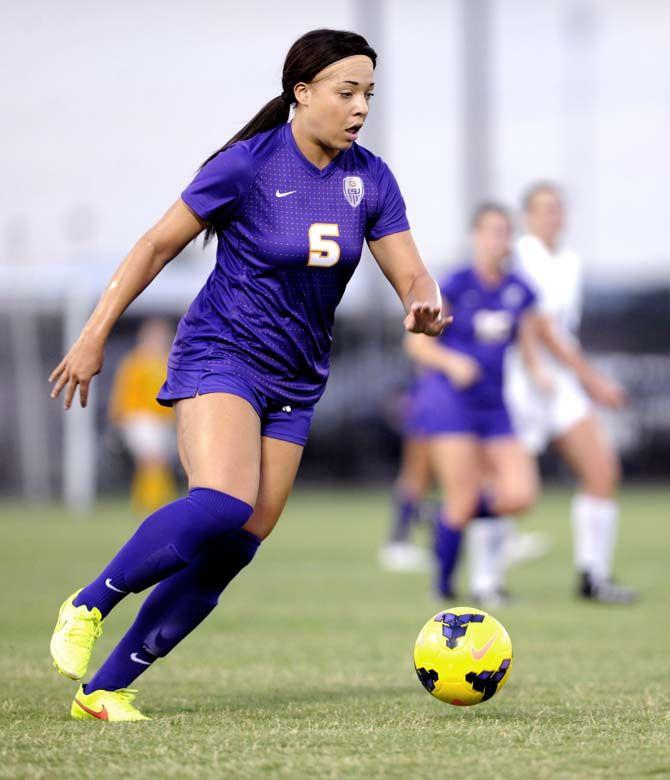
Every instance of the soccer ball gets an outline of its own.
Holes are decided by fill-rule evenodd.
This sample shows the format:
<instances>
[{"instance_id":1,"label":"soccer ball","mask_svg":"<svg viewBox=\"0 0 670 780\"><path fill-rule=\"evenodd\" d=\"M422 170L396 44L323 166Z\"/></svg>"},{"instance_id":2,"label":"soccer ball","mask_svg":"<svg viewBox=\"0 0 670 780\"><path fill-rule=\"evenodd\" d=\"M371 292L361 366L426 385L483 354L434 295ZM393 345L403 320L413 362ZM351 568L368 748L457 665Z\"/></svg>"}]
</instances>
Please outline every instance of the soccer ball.
<instances>
[{"instance_id":1,"label":"soccer ball","mask_svg":"<svg viewBox=\"0 0 670 780\"><path fill-rule=\"evenodd\" d=\"M506 684L512 669L512 648L510 636L500 622L486 612L470 607L455 607L437 614L426 623L419 634L414 649L414 664L418 678L427 691L440 700L454 705L465 706L473 705L489 699Z\"/></svg>"}]
</instances>

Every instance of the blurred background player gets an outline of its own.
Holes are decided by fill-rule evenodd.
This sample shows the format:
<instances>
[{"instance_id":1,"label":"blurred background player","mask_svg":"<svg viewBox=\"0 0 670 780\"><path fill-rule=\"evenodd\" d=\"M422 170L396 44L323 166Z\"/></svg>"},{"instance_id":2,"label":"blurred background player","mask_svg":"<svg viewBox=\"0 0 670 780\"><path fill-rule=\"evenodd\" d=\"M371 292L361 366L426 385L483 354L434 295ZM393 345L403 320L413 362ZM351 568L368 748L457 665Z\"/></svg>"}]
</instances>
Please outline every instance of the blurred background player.
<instances>
[{"instance_id":1,"label":"blurred background player","mask_svg":"<svg viewBox=\"0 0 670 780\"><path fill-rule=\"evenodd\" d=\"M530 329L524 329L521 349L510 352L505 393L516 428L529 451L536 455L542 452L551 440L578 480L578 490L572 501L571 513L574 541L574 561L578 576L578 595L601 602L628 603L634 599L635 591L612 582L611 573L618 523L617 489L620 477L619 460L589 400L613 409L621 408L626 398L618 385L601 375L583 356L576 335L581 316L582 296L582 266L578 254L560 243L564 222L564 204L560 189L551 182L539 182L529 187L522 201L527 232L517 243L518 270L536 293L543 326L562 341L569 353L565 355L568 366L560 364L544 347Z\"/></svg>"},{"instance_id":2,"label":"blurred background player","mask_svg":"<svg viewBox=\"0 0 670 780\"><path fill-rule=\"evenodd\" d=\"M448 276L441 286L443 296L450 304L454 320L452 327L436 340L408 335L406 342L408 354L426 369L420 380L415 402L424 415L422 423L428 442L431 464L443 497L441 516L436 528L435 547L438 568L437 589L440 597L451 598L454 594L452 578L458 559L463 528L474 518L485 518L508 512L520 512L532 505L536 496L536 477L534 463L523 445L515 438L503 396L503 362L505 351L516 337L521 320L530 317L535 295L521 278L506 269L511 250L512 226L508 211L500 205L488 203L477 208L472 220L472 262ZM477 600L491 602L498 579L493 577L485 592L471 594Z\"/></svg>"},{"instance_id":3,"label":"blurred background player","mask_svg":"<svg viewBox=\"0 0 670 780\"><path fill-rule=\"evenodd\" d=\"M115 375L109 405L109 419L119 430L133 461L134 469L131 494L133 509L144 513L153 511L176 498L176 486L171 465L175 450L174 411L157 403L156 396L166 377L166 366L173 332L165 321L151 318L142 324L138 332L136 345L122 360Z\"/></svg>"},{"instance_id":4,"label":"blurred background player","mask_svg":"<svg viewBox=\"0 0 670 780\"><path fill-rule=\"evenodd\" d=\"M398 475L393 487L392 512L388 540L379 550L379 561L382 567L389 571L402 572L419 572L427 570L430 564L430 556L426 549L413 541L413 533L419 524L426 523L432 528L437 512L435 504L428 496L433 480L429 449L424 428L425 413L419 408L419 378L415 375L401 394L393 417L401 437L401 460Z\"/></svg>"}]
</instances>

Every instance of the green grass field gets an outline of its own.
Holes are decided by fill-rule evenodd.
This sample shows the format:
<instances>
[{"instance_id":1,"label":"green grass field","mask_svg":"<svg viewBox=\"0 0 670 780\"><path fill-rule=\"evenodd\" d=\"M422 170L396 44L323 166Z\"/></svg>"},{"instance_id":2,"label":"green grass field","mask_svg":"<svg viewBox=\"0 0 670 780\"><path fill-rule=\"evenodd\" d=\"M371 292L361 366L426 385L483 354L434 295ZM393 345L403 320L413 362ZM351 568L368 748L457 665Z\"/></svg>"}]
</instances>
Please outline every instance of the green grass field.
<instances>
[{"instance_id":1,"label":"green grass field","mask_svg":"<svg viewBox=\"0 0 670 780\"><path fill-rule=\"evenodd\" d=\"M644 601L632 608L600 607L573 600L567 515L569 495L559 491L545 495L528 525L549 532L556 546L544 562L516 571L509 582L519 599L515 606L496 612L514 639L515 665L509 684L493 700L472 708L453 708L430 697L416 680L410 654L420 626L440 607L429 595L425 576L383 574L376 565L376 549L386 523L387 495L373 491L296 492L273 538L263 547L254 565L232 584L215 613L167 659L159 662L139 681L139 706L154 720L139 725L69 721L69 708L76 686L52 671L47 646L59 602L72 590L90 579L129 533L134 523L122 503L103 504L92 520L72 520L56 509L29 512L7 504L0 508L1 657L0 777L323 778L621 778L670 777L670 630L667 577L670 528L667 523L669 490L632 488L624 493L622 539L617 569L622 579L642 589ZM96 666L127 626L140 600L131 596L111 616L93 659Z\"/></svg>"}]
</instances>

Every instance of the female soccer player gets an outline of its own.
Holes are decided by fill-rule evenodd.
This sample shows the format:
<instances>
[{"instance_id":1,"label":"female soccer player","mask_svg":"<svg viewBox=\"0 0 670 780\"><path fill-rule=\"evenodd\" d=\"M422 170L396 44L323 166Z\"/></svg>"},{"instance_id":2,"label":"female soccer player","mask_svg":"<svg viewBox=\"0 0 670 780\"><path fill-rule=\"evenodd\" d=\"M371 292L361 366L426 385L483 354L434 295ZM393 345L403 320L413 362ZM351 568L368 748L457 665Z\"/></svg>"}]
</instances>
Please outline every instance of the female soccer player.
<instances>
[{"instance_id":1,"label":"female soccer player","mask_svg":"<svg viewBox=\"0 0 670 780\"><path fill-rule=\"evenodd\" d=\"M561 244L564 215L563 198L558 188L550 182L539 182L529 188L523 200L527 231L517 244L518 270L538 295L538 310L545 330L550 330L565 343L567 366L558 364L534 338L532 330L524 335L524 354L512 354L507 373L507 397L515 424L528 450L537 456L553 440L559 453L578 478L579 490L572 503L575 564L578 574L578 596L603 603L629 603L635 599L634 591L610 580L617 531L618 511L616 495L620 474L618 458L593 410L590 400L616 410L624 403L624 393L618 385L598 373L584 358L575 334L581 315L581 263L578 254Z\"/></svg>"},{"instance_id":2,"label":"female soccer player","mask_svg":"<svg viewBox=\"0 0 670 780\"><path fill-rule=\"evenodd\" d=\"M406 342L408 354L428 370L420 381L417 405L426 411L423 429L428 437L433 470L444 497L441 521L437 524L435 549L438 565L437 590L442 597L453 598L452 576L458 559L463 527L472 519L525 510L535 501L537 479L533 462L520 442L515 438L503 397L503 360L505 351L516 337L523 318L530 318L535 296L521 278L506 269L511 250L512 224L506 208L489 202L477 208L472 221L473 263L449 276L442 285L442 295L448 301L454 316L454 325L437 340L408 335Z\"/></svg>"},{"instance_id":3,"label":"female soccer player","mask_svg":"<svg viewBox=\"0 0 670 780\"><path fill-rule=\"evenodd\" d=\"M100 634L103 620L128 592L138 593L157 583L130 629L92 679L80 687L70 711L75 719L144 720L127 685L195 628L215 606L223 589L250 561L279 518L293 483L314 409L327 380L334 311L359 260L364 239L405 306L405 330L437 336L446 327L438 287L421 262L410 233L404 203L394 178L384 162L354 142L367 117L377 55L361 35L320 29L304 35L291 46L284 64L281 94L265 106L233 139L207 160L195 178L160 221L139 240L119 268L75 344L51 375L53 398L65 390L65 409L70 408L78 385L82 407L86 405L90 381L101 369L105 342L116 320L159 271L202 231L218 239L217 262L212 274L180 323L168 362L168 377L157 399L176 408L179 449L190 493L149 516L96 579L63 602L50 646L55 665L62 674L77 680L85 676L95 640Z\"/></svg>"}]
</instances>

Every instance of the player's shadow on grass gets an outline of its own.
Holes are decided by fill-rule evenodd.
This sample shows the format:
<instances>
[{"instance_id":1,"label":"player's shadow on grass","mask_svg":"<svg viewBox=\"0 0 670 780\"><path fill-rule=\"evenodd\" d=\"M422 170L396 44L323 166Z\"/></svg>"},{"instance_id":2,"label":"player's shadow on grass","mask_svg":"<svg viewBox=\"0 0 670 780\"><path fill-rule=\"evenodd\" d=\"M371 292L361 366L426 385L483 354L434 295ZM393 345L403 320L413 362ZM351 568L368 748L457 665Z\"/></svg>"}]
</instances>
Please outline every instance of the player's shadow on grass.
<instances>
[{"instance_id":1,"label":"player's shadow on grass","mask_svg":"<svg viewBox=\"0 0 670 780\"><path fill-rule=\"evenodd\" d=\"M312 710L321 711L330 705L346 705L354 712L358 706L362 709L379 708L384 711L384 719L391 717L405 717L409 712L431 721L443 721L447 718L469 716L490 724L514 722L519 725L536 723L537 711L527 712L515 706L502 708L497 704L492 708L488 705L469 707L454 707L438 702L425 701L426 694L405 685L383 686L353 684L325 690L316 686L299 690L293 689L261 690L256 693L252 690L245 694L228 694L224 691L198 699L198 704L186 703L181 696L165 700L152 712L146 709L147 714L157 717L163 716L167 717L189 714L213 715L218 714L241 718L276 720L284 711L289 719L300 717L300 709L305 709L305 717ZM566 714L566 724L574 715Z\"/></svg>"},{"instance_id":2,"label":"player's shadow on grass","mask_svg":"<svg viewBox=\"0 0 670 780\"><path fill-rule=\"evenodd\" d=\"M417 697L415 692L406 686L379 686L358 684L343 686L325 690L316 686L297 690L281 688L274 690L263 689L255 693L252 689L245 694L228 694L223 690L220 695L210 693L206 698L199 699L197 705L184 705L182 697L164 701L159 708L161 713L169 716L185 712L211 713L225 711L231 714L248 712L257 716L265 714L276 717L282 709L291 710L294 715L294 705L301 704L319 707L332 703L346 702L350 704L381 701L396 702L404 707L410 702L420 700L421 696Z\"/></svg>"}]
</instances>

